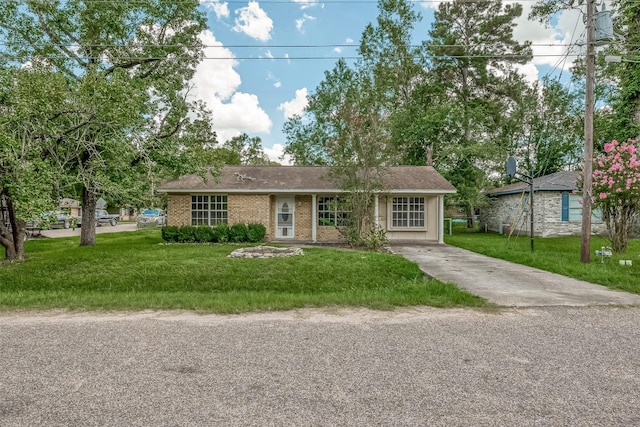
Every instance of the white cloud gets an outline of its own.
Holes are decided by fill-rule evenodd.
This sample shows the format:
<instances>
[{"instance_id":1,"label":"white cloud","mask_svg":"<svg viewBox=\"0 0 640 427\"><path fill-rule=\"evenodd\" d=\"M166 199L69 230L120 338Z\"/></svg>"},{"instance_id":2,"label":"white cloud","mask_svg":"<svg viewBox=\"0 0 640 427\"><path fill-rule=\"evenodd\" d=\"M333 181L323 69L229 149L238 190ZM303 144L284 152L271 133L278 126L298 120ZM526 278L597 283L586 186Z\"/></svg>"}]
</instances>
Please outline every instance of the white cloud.
<instances>
[{"instance_id":1,"label":"white cloud","mask_svg":"<svg viewBox=\"0 0 640 427\"><path fill-rule=\"evenodd\" d=\"M253 94L236 92L241 83L241 78L234 68L239 63L234 59L220 59L218 60L203 60L198 66L191 82L194 86L191 91L191 95L204 101L213 114L214 128L217 132L219 141L224 141L243 132L255 132L270 133L272 123L266 112L260 107L258 97ZM214 35L210 30L206 30L200 36L203 43L209 47L205 48L205 57L234 57L233 53L216 40Z\"/></svg>"},{"instance_id":2,"label":"white cloud","mask_svg":"<svg viewBox=\"0 0 640 427\"><path fill-rule=\"evenodd\" d=\"M205 6L204 7L214 12L219 20L222 17L229 17L230 11L229 13L228 3L226 2L222 3L217 0L200 0L200 4Z\"/></svg>"},{"instance_id":3,"label":"white cloud","mask_svg":"<svg viewBox=\"0 0 640 427\"><path fill-rule=\"evenodd\" d=\"M332 50L337 53L341 53L342 52L342 48L340 47L336 47Z\"/></svg>"},{"instance_id":4,"label":"white cloud","mask_svg":"<svg viewBox=\"0 0 640 427\"><path fill-rule=\"evenodd\" d=\"M296 27L300 32L304 32L302 28L305 22L309 21L313 21L317 19L313 16L309 16L311 15L304 14L302 18L296 20Z\"/></svg>"},{"instance_id":5,"label":"white cloud","mask_svg":"<svg viewBox=\"0 0 640 427\"><path fill-rule=\"evenodd\" d=\"M523 65L516 65L516 69L524 76L525 80L531 83L535 82L539 77L539 72L536 66L532 63L528 63Z\"/></svg>"},{"instance_id":6,"label":"white cloud","mask_svg":"<svg viewBox=\"0 0 640 427\"><path fill-rule=\"evenodd\" d=\"M283 157L284 151L284 146L280 144L275 144L270 148L265 147L263 150L270 160L278 162L285 165L292 165L292 159L290 155L284 155Z\"/></svg>"},{"instance_id":7,"label":"white cloud","mask_svg":"<svg viewBox=\"0 0 640 427\"><path fill-rule=\"evenodd\" d=\"M301 8L302 10L316 6L318 4L317 0L292 0L295 2L293 3L297 3L301 4Z\"/></svg>"},{"instance_id":8,"label":"white cloud","mask_svg":"<svg viewBox=\"0 0 640 427\"><path fill-rule=\"evenodd\" d=\"M270 50L266 50L268 51L265 51L265 57L271 59L275 58L274 57L271 51Z\"/></svg>"},{"instance_id":9,"label":"white cloud","mask_svg":"<svg viewBox=\"0 0 640 427\"><path fill-rule=\"evenodd\" d=\"M302 115L303 112L308 103L307 92L307 88L303 88L296 91L294 100L288 101L283 103L278 106L278 110L283 111L285 119L288 119L296 115Z\"/></svg>"},{"instance_id":10,"label":"white cloud","mask_svg":"<svg viewBox=\"0 0 640 427\"><path fill-rule=\"evenodd\" d=\"M267 81L271 81L274 82L273 85L274 87L279 88L283 85L282 84L280 80L270 71L268 71L267 74Z\"/></svg>"},{"instance_id":11,"label":"white cloud","mask_svg":"<svg viewBox=\"0 0 640 427\"><path fill-rule=\"evenodd\" d=\"M266 41L271 39L271 31L273 28L273 21L264 10L260 8L259 3L254 1L250 1L247 6L236 10L236 15L240 15L235 20L235 25L232 29L237 32L242 32L255 39L262 41Z\"/></svg>"},{"instance_id":12,"label":"white cloud","mask_svg":"<svg viewBox=\"0 0 640 427\"><path fill-rule=\"evenodd\" d=\"M347 44L350 44L354 42L354 40L350 38L347 38L346 41Z\"/></svg>"}]
</instances>

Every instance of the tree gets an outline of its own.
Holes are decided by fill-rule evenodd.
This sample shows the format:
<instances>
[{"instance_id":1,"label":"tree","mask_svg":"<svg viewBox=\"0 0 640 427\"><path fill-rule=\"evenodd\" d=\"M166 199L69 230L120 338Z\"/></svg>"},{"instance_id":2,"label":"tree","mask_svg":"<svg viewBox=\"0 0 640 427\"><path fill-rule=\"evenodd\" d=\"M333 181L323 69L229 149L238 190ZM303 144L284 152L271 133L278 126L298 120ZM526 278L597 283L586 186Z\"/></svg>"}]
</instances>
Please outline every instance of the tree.
<instances>
[{"instance_id":1,"label":"tree","mask_svg":"<svg viewBox=\"0 0 640 427\"><path fill-rule=\"evenodd\" d=\"M611 100L614 119L609 137L621 140L640 137L640 62L640 14L640 3L634 2L624 2L619 0L614 3L618 8L618 18L615 31L623 37L622 43L612 45L613 53L630 60L614 64L609 68L617 78L617 90Z\"/></svg>"},{"instance_id":2,"label":"tree","mask_svg":"<svg viewBox=\"0 0 640 427\"><path fill-rule=\"evenodd\" d=\"M503 5L499 0L484 0L471 2L460 0L441 3L435 13L435 19L430 32L431 40L425 43L428 53L431 77L427 84L436 84L439 96L434 102L446 102L447 108L438 110L437 116L444 117L438 128L432 129L436 136L447 136L442 152L434 151L434 156L446 162L440 162L438 167L458 189L458 202L466 208L468 215L472 218L477 201L481 199L479 183L486 181L486 171L496 164L501 164L506 154L503 146L495 143L504 120L504 115L514 110L514 105L505 94L510 90L507 85L515 72L514 65L524 63L532 57L530 43L518 43L513 37L514 20L522 14L522 7L518 4ZM425 135L416 142L436 140L432 135Z\"/></svg>"},{"instance_id":3,"label":"tree","mask_svg":"<svg viewBox=\"0 0 640 427\"><path fill-rule=\"evenodd\" d=\"M58 159L50 155L53 143L65 126L58 112L63 103L67 85L63 78L47 69L27 67L21 69L6 67L0 70L0 202L3 215L0 215L0 243L5 249L5 258L9 260L21 260L25 258L23 238L28 220L40 218L40 213L53 208L58 188L50 184L59 181L62 174L61 165ZM37 98L32 94L38 94Z\"/></svg>"},{"instance_id":4,"label":"tree","mask_svg":"<svg viewBox=\"0 0 640 427\"><path fill-rule=\"evenodd\" d=\"M592 201L594 208L601 209L613 251L620 253L627 251L630 228L634 219L640 211L640 162L638 145L636 141L630 140L620 143L614 139L611 143L605 144L603 153L596 157L593 172L593 190Z\"/></svg>"},{"instance_id":5,"label":"tree","mask_svg":"<svg viewBox=\"0 0 640 427\"><path fill-rule=\"evenodd\" d=\"M250 138L245 132L240 135L232 138L223 144L222 148L226 149L238 154L239 158L239 164L246 165L264 165L271 164L270 160L264 152L260 138L256 137Z\"/></svg>"},{"instance_id":6,"label":"tree","mask_svg":"<svg viewBox=\"0 0 640 427\"><path fill-rule=\"evenodd\" d=\"M542 176L562 170L568 165L576 165L582 163L582 114L583 108L581 99L566 89L559 81L545 78L532 84L523 81L513 85L513 91L510 95L515 102L513 110L505 123L503 132L505 143L510 153L521 159L521 163L525 171L532 172L534 177Z\"/></svg>"},{"instance_id":7,"label":"tree","mask_svg":"<svg viewBox=\"0 0 640 427\"><path fill-rule=\"evenodd\" d=\"M181 143L194 141L184 137L188 121L187 114L192 106L186 100L186 84L201 56L202 46L198 36L206 25L204 13L198 11L198 1L182 1L156 0L141 2L101 2L77 0L60 1L6 0L0 4L0 37L8 61L18 64L28 62L46 64L66 79L68 87L65 105L71 108L72 114L65 110L58 112L66 117L68 127L54 148L58 156L74 163L67 171L81 189L83 204L83 225L80 245L95 245L94 213L97 194L121 195L129 190L131 182L139 177L141 167L151 170L163 166L175 169L176 160L183 161L185 151Z\"/></svg>"},{"instance_id":8,"label":"tree","mask_svg":"<svg viewBox=\"0 0 640 427\"><path fill-rule=\"evenodd\" d=\"M288 134L288 140L295 142L287 147L287 152L293 155L297 162L303 159L312 164L324 164L330 167L330 177L343 191L341 211L350 212L346 229L341 229L349 242L354 245L366 244L378 235L372 210L374 193L382 190L382 177L390 163L385 111L376 91L370 74L348 67L344 60L339 60L333 70L325 72L325 78L309 97L309 103L305 111L306 122L300 118L294 119L285 130Z\"/></svg>"}]
</instances>

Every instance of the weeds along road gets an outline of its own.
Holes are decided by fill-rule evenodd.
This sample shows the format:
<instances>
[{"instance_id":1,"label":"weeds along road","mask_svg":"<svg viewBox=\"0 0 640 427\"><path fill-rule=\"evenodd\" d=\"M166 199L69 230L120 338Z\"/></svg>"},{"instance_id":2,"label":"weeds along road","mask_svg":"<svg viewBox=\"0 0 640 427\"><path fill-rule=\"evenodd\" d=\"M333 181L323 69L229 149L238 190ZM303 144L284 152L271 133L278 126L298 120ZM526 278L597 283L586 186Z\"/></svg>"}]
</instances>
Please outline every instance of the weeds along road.
<instances>
[{"instance_id":1,"label":"weeds along road","mask_svg":"<svg viewBox=\"0 0 640 427\"><path fill-rule=\"evenodd\" d=\"M349 425L521 426L594 425L619 426L640 425L640 309L615 307L551 307L485 311L461 309L412 308L386 312L360 309L304 309L289 312L224 316L174 312L109 313L0 312L0 425L17 426L151 425L300 426Z\"/></svg>"}]
</instances>

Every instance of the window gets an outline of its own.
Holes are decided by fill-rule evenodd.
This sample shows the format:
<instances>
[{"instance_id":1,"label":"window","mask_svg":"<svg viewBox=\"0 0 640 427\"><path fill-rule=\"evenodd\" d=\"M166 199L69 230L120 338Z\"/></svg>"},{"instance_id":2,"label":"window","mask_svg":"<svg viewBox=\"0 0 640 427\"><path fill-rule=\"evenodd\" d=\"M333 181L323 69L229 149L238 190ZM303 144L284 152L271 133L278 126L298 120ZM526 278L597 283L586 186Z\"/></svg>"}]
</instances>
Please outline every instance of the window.
<instances>
[{"instance_id":1,"label":"window","mask_svg":"<svg viewBox=\"0 0 640 427\"><path fill-rule=\"evenodd\" d=\"M343 198L337 197L318 197L318 226L348 226L349 212L344 210L344 206L345 202Z\"/></svg>"},{"instance_id":2,"label":"window","mask_svg":"<svg viewBox=\"0 0 640 427\"><path fill-rule=\"evenodd\" d=\"M582 222L582 196L579 194L562 193L561 217L562 221L577 222ZM602 222L602 212L598 209L594 209L592 212L592 222Z\"/></svg>"},{"instance_id":3,"label":"window","mask_svg":"<svg viewBox=\"0 0 640 427\"><path fill-rule=\"evenodd\" d=\"M227 195L195 195L191 197L191 225L206 225L213 226L221 222L227 223Z\"/></svg>"},{"instance_id":4,"label":"window","mask_svg":"<svg viewBox=\"0 0 640 427\"><path fill-rule=\"evenodd\" d=\"M406 228L425 227L425 202L424 197L393 197L392 202L392 227Z\"/></svg>"}]
</instances>

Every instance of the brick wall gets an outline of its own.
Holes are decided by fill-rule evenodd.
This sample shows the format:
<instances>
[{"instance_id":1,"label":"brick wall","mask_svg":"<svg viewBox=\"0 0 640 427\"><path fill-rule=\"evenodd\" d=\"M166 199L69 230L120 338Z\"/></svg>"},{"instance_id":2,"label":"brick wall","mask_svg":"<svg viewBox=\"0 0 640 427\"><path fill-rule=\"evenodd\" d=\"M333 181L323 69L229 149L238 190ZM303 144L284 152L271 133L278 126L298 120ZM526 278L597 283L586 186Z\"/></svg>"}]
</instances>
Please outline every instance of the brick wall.
<instances>
[{"instance_id":1,"label":"brick wall","mask_svg":"<svg viewBox=\"0 0 640 427\"><path fill-rule=\"evenodd\" d=\"M168 194L167 217L167 225L172 226L179 226L191 225L191 195L175 194Z\"/></svg>"},{"instance_id":2,"label":"brick wall","mask_svg":"<svg viewBox=\"0 0 640 427\"><path fill-rule=\"evenodd\" d=\"M256 194L248 195L231 194L227 196L228 206L228 224L231 225L238 223L242 223L246 224L253 223L262 223L267 229L267 239L274 234L271 226L272 222L271 197L268 195L260 195Z\"/></svg>"},{"instance_id":3,"label":"brick wall","mask_svg":"<svg viewBox=\"0 0 640 427\"><path fill-rule=\"evenodd\" d=\"M299 195L295 197L295 235L294 239L299 240L311 240L312 236L312 199L311 195Z\"/></svg>"}]
</instances>

